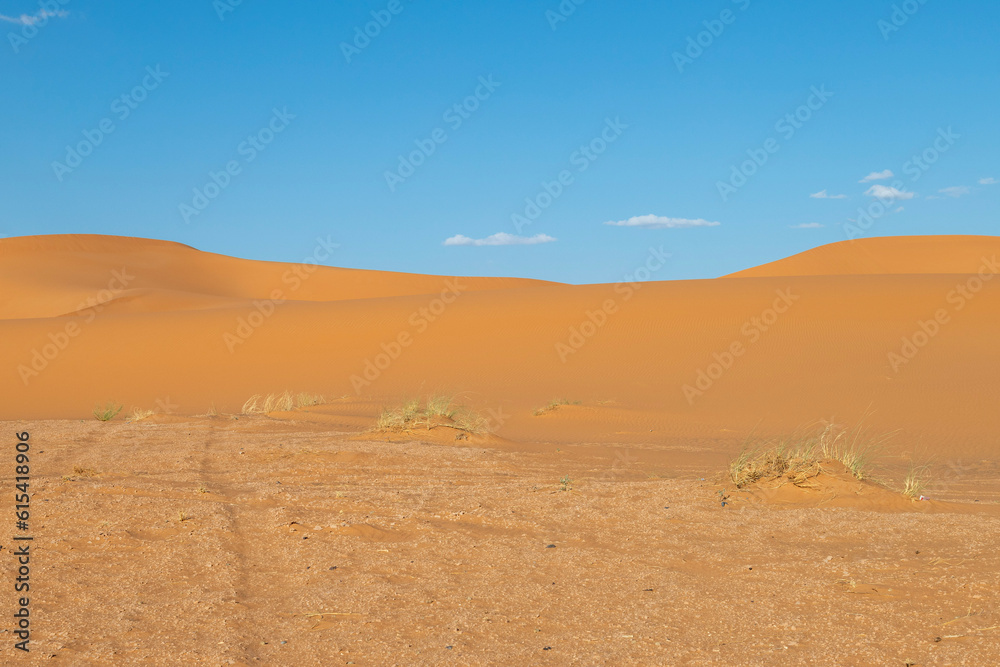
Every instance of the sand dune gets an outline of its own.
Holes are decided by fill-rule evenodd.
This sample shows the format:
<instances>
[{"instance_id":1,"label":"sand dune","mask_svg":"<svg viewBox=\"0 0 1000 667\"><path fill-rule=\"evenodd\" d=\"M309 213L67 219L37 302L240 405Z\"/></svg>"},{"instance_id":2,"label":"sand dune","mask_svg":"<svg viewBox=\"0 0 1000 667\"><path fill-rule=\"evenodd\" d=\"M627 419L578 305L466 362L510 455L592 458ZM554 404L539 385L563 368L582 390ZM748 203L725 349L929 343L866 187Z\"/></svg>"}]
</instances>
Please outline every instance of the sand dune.
<instances>
[{"instance_id":1,"label":"sand dune","mask_svg":"<svg viewBox=\"0 0 1000 667\"><path fill-rule=\"evenodd\" d=\"M946 274L969 274L979 272L985 259L990 259L1000 252L1000 238L977 236L916 236L912 237L883 237L841 242L816 248L787 258L732 274L728 277L795 276L815 275Z\"/></svg>"},{"instance_id":2,"label":"sand dune","mask_svg":"<svg viewBox=\"0 0 1000 667\"><path fill-rule=\"evenodd\" d=\"M992 237L922 237L869 239L831 245L778 262L714 280L575 286L514 279L453 278L322 268L301 280L302 266L233 259L166 242L94 236L54 236L0 240L0 279L8 286L0 303L1 365L8 370L0 415L3 419L87 417L96 403L111 400L148 408L167 405L178 414L201 414L211 407L235 413L249 395L291 389L386 404L429 392L448 392L484 411L494 410L501 435L528 440L608 442L733 438L754 428L785 432L825 418L852 423L867 413L878 428L904 430L903 448L976 452L997 445L1000 353L1000 281L992 281L1000 239ZM556 397L583 402L574 421L530 414Z\"/></svg>"},{"instance_id":3,"label":"sand dune","mask_svg":"<svg viewBox=\"0 0 1000 667\"><path fill-rule=\"evenodd\" d=\"M430 293L441 289L442 277L316 266L330 259L336 248L328 240L318 239L313 252L298 265L246 260L206 253L178 243L134 238L90 235L59 235L0 239L0 282L19 286L0 300L0 320L54 317L86 310L96 302L102 302L104 310L131 312L195 310L239 305L247 300L280 298L289 301L337 301ZM514 279L466 278L463 283L468 291L503 288L532 284L538 281Z\"/></svg>"}]
</instances>

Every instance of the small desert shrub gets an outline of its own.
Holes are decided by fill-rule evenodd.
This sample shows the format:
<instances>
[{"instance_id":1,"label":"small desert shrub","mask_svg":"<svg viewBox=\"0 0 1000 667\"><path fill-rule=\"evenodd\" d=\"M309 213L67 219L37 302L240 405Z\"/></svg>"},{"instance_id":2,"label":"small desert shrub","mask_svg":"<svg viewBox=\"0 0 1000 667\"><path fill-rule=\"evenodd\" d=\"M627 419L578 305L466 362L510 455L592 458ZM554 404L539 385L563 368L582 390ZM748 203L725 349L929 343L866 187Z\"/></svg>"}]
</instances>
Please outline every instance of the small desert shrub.
<instances>
[{"instance_id":1,"label":"small desert shrub","mask_svg":"<svg viewBox=\"0 0 1000 667\"><path fill-rule=\"evenodd\" d=\"M580 405L581 401L571 401L567 399L555 399L547 405L543 407L535 409L533 412L533 416L538 416L558 409L559 407L569 405Z\"/></svg>"},{"instance_id":2,"label":"small desert shrub","mask_svg":"<svg viewBox=\"0 0 1000 667\"><path fill-rule=\"evenodd\" d=\"M93 411L94 417L100 421L105 422L112 420L120 413L123 408L122 404L117 404L110 402L103 406L96 406Z\"/></svg>"},{"instance_id":3,"label":"small desert shrub","mask_svg":"<svg viewBox=\"0 0 1000 667\"><path fill-rule=\"evenodd\" d=\"M489 431L489 420L464 406L455 406L451 397L439 395L434 395L427 398L423 403L416 399L409 400L397 408L383 409L376 421L375 430L383 431L408 430L421 427L429 430L437 426L448 426L472 433L484 433Z\"/></svg>"}]
</instances>

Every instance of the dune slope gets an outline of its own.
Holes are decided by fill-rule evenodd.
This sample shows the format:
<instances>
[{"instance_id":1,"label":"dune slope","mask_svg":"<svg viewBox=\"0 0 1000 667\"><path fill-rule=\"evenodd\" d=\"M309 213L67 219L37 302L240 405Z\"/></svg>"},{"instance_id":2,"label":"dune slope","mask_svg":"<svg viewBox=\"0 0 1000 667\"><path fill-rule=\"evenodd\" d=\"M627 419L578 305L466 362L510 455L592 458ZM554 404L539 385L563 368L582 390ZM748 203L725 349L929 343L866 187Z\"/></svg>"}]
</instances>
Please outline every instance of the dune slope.
<instances>
[{"instance_id":1,"label":"dune slope","mask_svg":"<svg viewBox=\"0 0 1000 667\"><path fill-rule=\"evenodd\" d=\"M162 242L104 237L39 237L0 241L0 278L9 286L0 305L0 367L7 369L0 419L86 417L96 403L114 399L127 405L196 415L211 408L236 412L249 395L289 389L387 403L430 392L448 392L494 416L494 426L507 437L588 442L734 438L754 428L784 432L824 418L853 423L867 413L879 429L903 429L902 449L980 453L998 446L1000 284L990 261L1000 246L993 237L940 237L866 240L827 246L773 265L714 280L575 286L524 280L453 278L320 268L278 304L267 300L293 266L221 257ZM579 420L560 420L559 414L533 417L532 410L558 397L583 402ZM101 292L116 271L136 276L127 288L99 307L77 307Z\"/></svg>"}]
</instances>

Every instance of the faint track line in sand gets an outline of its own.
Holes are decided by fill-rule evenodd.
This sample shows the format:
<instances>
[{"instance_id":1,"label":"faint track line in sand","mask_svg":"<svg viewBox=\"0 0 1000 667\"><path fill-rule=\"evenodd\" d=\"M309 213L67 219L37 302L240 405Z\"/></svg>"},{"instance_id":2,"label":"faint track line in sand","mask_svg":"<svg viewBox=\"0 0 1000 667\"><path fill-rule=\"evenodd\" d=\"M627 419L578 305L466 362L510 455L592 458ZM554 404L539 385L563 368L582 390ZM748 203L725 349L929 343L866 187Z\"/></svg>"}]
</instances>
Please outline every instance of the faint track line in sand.
<instances>
[{"instance_id":1,"label":"faint track line in sand","mask_svg":"<svg viewBox=\"0 0 1000 667\"><path fill-rule=\"evenodd\" d=\"M253 623L249 618L253 606L249 602L249 577L246 555L249 545L246 535L246 521L241 515L238 502L215 502L216 511L224 519L226 539L220 540L220 550L224 551L227 571L230 575L229 592L236 608L225 616L229 623L223 627L228 631L221 639L223 651L230 658L249 663L260 659L253 649L255 637L251 636ZM209 424L203 440L199 470L199 481L215 495L231 499L241 491L224 480L232 473L216 463L219 456L217 437L214 425Z\"/></svg>"}]
</instances>

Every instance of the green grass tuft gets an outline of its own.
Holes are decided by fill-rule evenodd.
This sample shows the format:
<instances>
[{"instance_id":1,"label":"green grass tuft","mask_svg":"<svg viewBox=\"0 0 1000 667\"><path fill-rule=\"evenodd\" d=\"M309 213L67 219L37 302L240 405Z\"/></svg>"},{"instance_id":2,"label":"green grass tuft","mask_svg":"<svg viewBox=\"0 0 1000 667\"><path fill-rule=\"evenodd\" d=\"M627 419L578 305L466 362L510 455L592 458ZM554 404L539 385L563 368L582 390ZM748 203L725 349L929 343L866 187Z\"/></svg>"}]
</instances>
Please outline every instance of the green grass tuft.
<instances>
[{"instance_id":1,"label":"green grass tuft","mask_svg":"<svg viewBox=\"0 0 1000 667\"><path fill-rule=\"evenodd\" d=\"M123 405L110 402L103 406L96 406L93 411L94 417L100 421L105 422L112 420L120 413L123 408Z\"/></svg>"}]
</instances>

